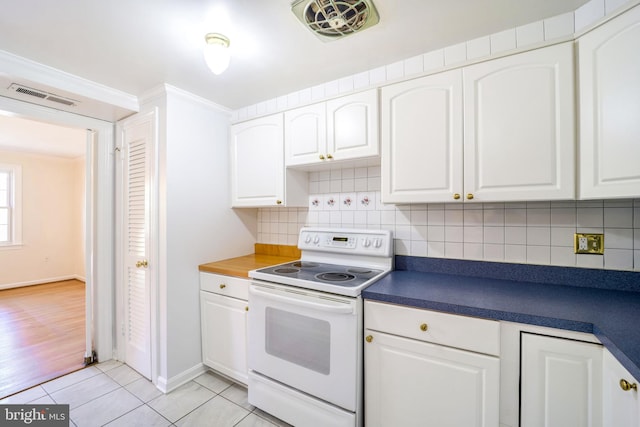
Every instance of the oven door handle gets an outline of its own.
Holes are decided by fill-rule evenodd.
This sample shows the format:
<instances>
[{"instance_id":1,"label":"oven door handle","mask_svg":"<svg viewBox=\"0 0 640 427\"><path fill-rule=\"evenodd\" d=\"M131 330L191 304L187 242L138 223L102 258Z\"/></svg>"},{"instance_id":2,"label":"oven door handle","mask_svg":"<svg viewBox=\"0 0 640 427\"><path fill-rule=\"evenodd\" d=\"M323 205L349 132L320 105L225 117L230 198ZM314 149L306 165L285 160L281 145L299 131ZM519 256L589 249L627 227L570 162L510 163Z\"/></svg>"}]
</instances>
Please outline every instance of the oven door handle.
<instances>
[{"instance_id":1,"label":"oven door handle","mask_svg":"<svg viewBox=\"0 0 640 427\"><path fill-rule=\"evenodd\" d=\"M249 293L261 297L275 301L291 304L298 306L302 306L322 311L340 314L349 314L353 313L354 309L351 304L339 305L341 306L336 305L324 304L290 297L261 290L249 286Z\"/></svg>"}]
</instances>

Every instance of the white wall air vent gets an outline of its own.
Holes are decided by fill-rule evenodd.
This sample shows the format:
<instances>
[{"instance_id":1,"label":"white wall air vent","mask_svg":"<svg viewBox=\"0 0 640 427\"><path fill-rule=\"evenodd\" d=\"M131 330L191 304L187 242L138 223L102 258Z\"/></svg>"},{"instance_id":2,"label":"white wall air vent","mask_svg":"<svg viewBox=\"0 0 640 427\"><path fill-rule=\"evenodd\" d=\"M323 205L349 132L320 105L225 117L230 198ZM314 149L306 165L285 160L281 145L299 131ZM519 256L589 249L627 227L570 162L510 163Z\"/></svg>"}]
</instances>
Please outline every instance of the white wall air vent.
<instances>
[{"instance_id":1,"label":"white wall air vent","mask_svg":"<svg viewBox=\"0 0 640 427\"><path fill-rule=\"evenodd\" d=\"M18 84L14 83L9 86L8 90L21 94L30 96L44 100L54 102L68 106L76 106L78 101L67 98L36 89L31 88Z\"/></svg>"},{"instance_id":2,"label":"white wall air vent","mask_svg":"<svg viewBox=\"0 0 640 427\"><path fill-rule=\"evenodd\" d=\"M333 40L352 34L374 25L379 22L379 16L371 0L297 0L292 3L292 11L301 22L324 41Z\"/></svg>"}]
</instances>

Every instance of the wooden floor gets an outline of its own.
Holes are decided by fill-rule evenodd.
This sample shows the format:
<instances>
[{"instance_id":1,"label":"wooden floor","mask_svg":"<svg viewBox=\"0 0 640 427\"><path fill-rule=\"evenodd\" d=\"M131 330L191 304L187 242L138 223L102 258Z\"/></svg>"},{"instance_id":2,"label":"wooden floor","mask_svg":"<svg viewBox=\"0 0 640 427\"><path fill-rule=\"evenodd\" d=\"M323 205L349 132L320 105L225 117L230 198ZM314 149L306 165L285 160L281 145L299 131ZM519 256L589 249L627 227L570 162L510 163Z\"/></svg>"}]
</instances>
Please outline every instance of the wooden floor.
<instances>
[{"instance_id":1,"label":"wooden floor","mask_svg":"<svg viewBox=\"0 0 640 427\"><path fill-rule=\"evenodd\" d=\"M84 367L85 339L85 283L75 280L3 290L0 290L0 399L23 390Z\"/></svg>"}]
</instances>

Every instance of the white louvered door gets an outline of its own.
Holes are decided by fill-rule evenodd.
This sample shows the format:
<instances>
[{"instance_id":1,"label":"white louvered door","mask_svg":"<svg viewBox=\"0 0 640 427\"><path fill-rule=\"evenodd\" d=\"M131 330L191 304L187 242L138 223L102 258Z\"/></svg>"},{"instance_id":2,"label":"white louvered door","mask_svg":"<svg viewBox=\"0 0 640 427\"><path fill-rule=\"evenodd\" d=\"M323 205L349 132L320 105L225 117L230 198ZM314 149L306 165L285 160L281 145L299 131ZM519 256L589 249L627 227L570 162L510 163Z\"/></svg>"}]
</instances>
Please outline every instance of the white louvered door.
<instances>
[{"instance_id":1,"label":"white louvered door","mask_svg":"<svg viewBox=\"0 0 640 427\"><path fill-rule=\"evenodd\" d=\"M153 170L151 162L155 129L155 112L137 116L124 122L122 129L122 175L123 179L122 206L123 225L122 230L123 278L123 331L125 342L125 363L147 378L151 380L151 330L150 326L151 300L150 296L152 283L150 271L153 267L149 260L150 250L150 197L151 179Z\"/></svg>"}]
</instances>

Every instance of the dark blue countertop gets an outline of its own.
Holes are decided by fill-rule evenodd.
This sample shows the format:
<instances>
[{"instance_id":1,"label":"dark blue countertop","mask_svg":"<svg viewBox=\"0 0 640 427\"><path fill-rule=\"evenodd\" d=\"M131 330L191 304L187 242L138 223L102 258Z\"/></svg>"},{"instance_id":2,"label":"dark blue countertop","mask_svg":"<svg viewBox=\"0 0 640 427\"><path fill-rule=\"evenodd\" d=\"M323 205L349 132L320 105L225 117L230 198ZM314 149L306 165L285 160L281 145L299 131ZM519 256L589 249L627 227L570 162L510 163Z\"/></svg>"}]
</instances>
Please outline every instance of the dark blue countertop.
<instances>
[{"instance_id":1,"label":"dark blue countertop","mask_svg":"<svg viewBox=\"0 0 640 427\"><path fill-rule=\"evenodd\" d=\"M396 270L363 291L362 298L465 315L584 332L593 333L633 376L640 381L640 272L631 272L455 260L396 256Z\"/></svg>"}]
</instances>

